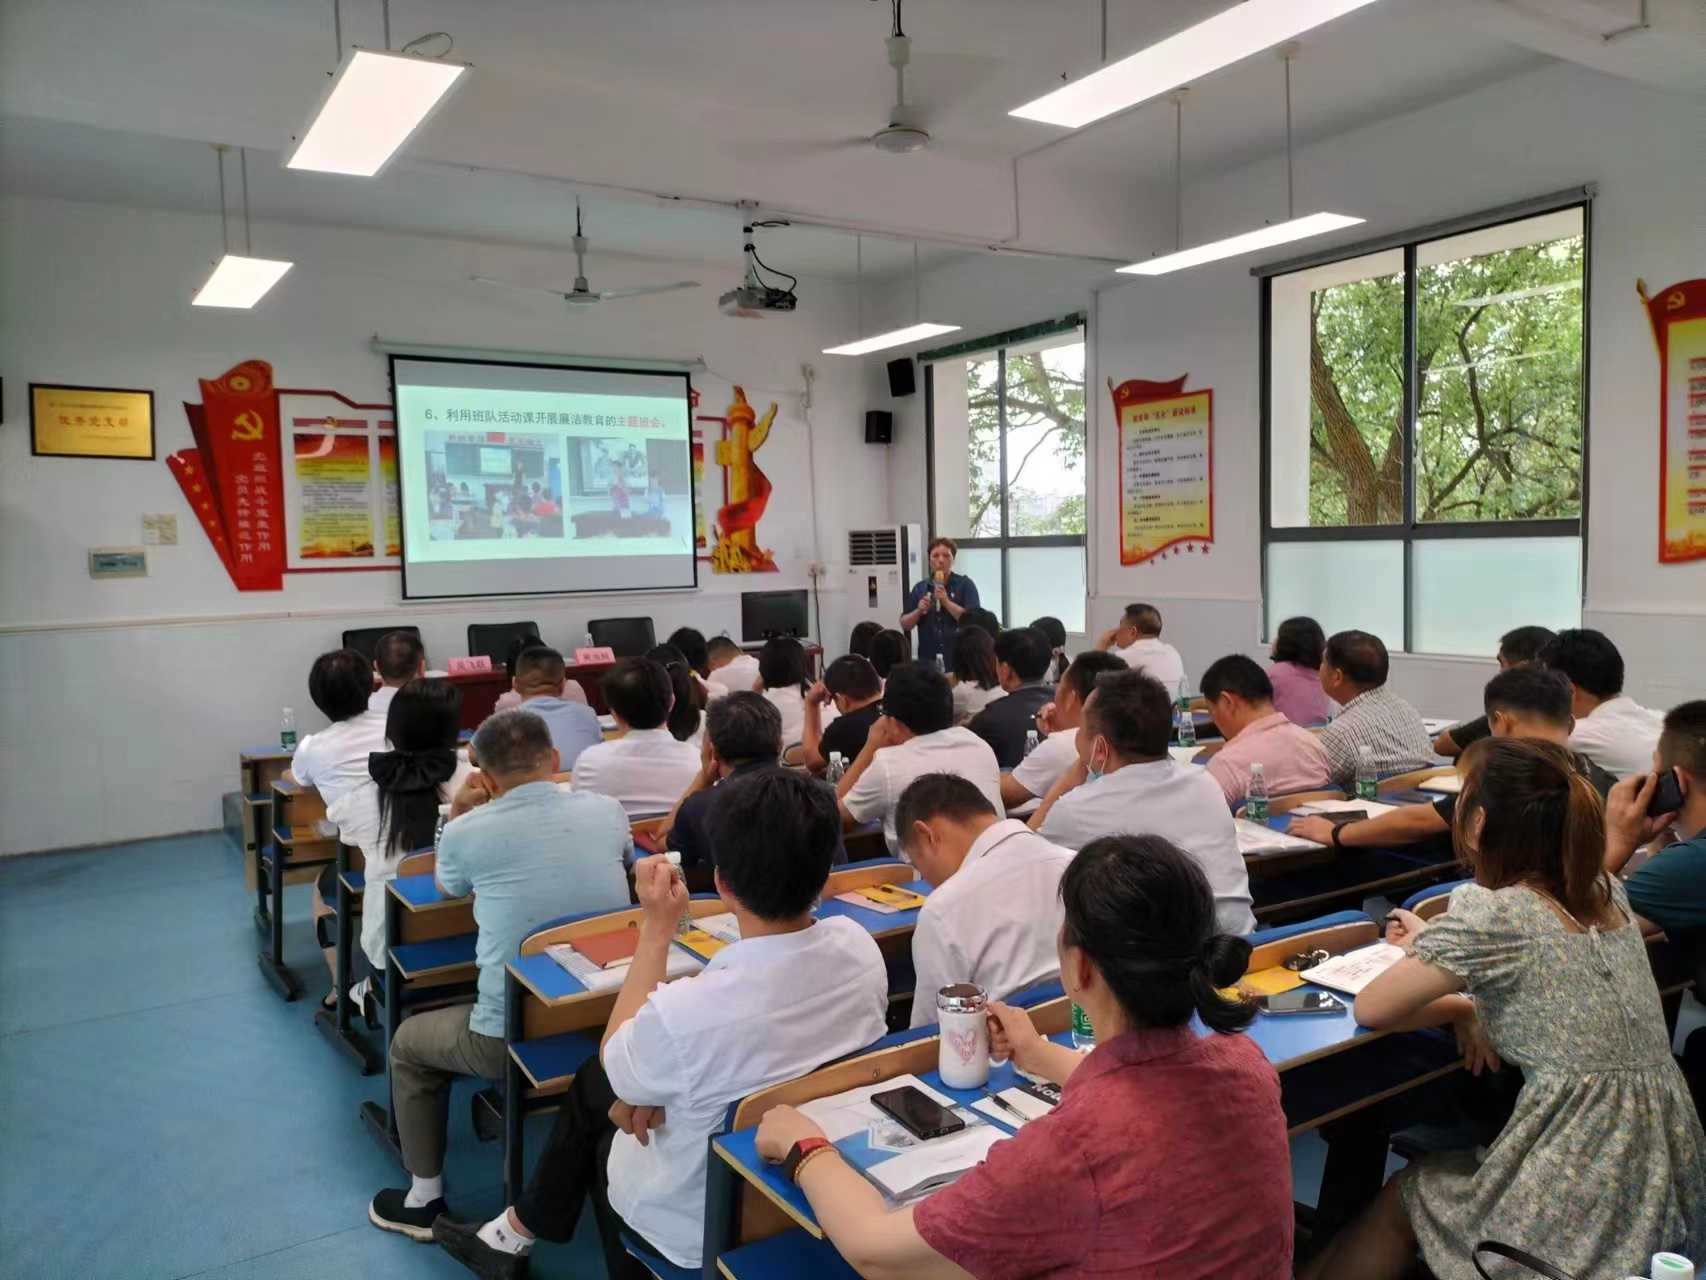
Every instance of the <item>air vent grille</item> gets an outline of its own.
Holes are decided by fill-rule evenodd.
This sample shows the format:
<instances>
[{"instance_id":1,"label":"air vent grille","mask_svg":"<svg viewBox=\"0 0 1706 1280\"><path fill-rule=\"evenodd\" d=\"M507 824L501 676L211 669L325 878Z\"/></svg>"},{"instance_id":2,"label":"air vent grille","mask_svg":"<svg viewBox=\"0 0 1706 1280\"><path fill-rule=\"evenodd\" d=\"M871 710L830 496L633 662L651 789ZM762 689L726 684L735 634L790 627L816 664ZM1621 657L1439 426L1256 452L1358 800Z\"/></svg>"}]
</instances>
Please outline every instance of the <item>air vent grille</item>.
<instances>
[{"instance_id":1,"label":"air vent grille","mask_svg":"<svg viewBox=\"0 0 1706 1280\"><path fill-rule=\"evenodd\" d=\"M898 533L894 528L871 530L854 530L849 533L849 565L854 566L893 566L899 563Z\"/></svg>"}]
</instances>

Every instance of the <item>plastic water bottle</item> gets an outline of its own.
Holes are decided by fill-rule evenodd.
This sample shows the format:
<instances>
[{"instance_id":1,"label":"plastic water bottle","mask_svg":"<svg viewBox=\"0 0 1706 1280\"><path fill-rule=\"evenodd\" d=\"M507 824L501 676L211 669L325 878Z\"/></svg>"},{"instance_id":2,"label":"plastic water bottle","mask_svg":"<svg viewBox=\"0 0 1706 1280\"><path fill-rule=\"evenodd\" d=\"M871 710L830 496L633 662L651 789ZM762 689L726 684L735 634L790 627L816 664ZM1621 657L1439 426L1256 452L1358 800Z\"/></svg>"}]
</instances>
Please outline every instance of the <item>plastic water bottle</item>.
<instances>
[{"instance_id":1,"label":"plastic water bottle","mask_svg":"<svg viewBox=\"0 0 1706 1280\"><path fill-rule=\"evenodd\" d=\"M1377 797L1377 778L1372 747L1365 744L1358 747L1358 759L1355 780L1355 791L1357 799L1373 801Z\"/></svg>"},{"instance_id":2,"label":"plastic water bottle","mask_svg":"<svg viewBox=\"0 0 1706 1280\"><path fill-rule=\"evenodd\" d=\"M1245 816L1250 822L1265 823L1269 815L1269 798L1268 785L1263 764L1259 762L1253 762L1250 767L1250 771L1246 794Z\"/></svg>"},{"instance_id":3,"label":"plastic water bottle","mask_svg":"<svg viewBox=\"0 0 1706 1280\"><path fill-rule=\"evenodd\" d=\"M1024 754L1027 758L1039 745L1039 736L1037 730L1033 729L1027 730L1024 748Z\"/></svg>"},{"instance_id":4,"label":"plastic water bottle","mask_svg":"<svg viewBox=\"0 0 1706 1280\"><path fill-rule=\"evenodd\" d=\"M285 706L282 710L280 725L280 739L281 747L285 749L294 749L297 743L297 736L296 723L293 709Z\"/></svg>"},{"instance_id":5,"label":"plastic water bottle","mask_svg":"<svg viewBox=\"0 0 1706 1280\"><path fill-rule=\"evenodd\" d=\"M1178 745L1182 747L1193 747L1196 742L1194 715L1191 709L1189 692L1185 682L1181 679L1177 701L1178 713Z\"/></svg>"},{"instance_id":6,"label":"plastic water bottle","mask_svg":"<svg viewBox=\"0 0 1706 1280\"><path fill-rule=\"evenodd\" d=\"M826 774L826 780L832 785L838 782L844 775L846 766L843 754L838 751L830 752Z\"/></svg>"},{"instance_id":7,"label":"plastic water bottle","mask_svg":"<svg viewBox=\"0 0 1706 1280\"><path fill-rule=\"evenodd\" d=\"M1071 1037L1073 1047L1081 1051L1092 1049L1095 1045L1095 1037L1094 1030L1088 1016L1082 1008L1075 1003L1071 1007Z\"/></svg>"},{"instance_id":8,"label":"plastic water bottle","mask_svg":"<svg viewBox=\"0 0 1706 1280\"><path fill-rule=\"evenodd\" d=\"M939 652L935 656L935 663L939 673L946 675L945 663L945 659L943 654Z\"/></svg>"},{"instance_id":9,"label":"plastic water bottle","mask_svg":"<svg viewBox=\"0 0 1706 1280\"><path fill-rule=\"evenodd\" d=\"M434 840L434 849L438 847L441 842L443 832L451 817L452 808L451 804L439 804Z\"/></svg>"},{"instance_id":10,"label":"plastic water bottle","mask_svg":"<svg viewBox=\"0 0 1706 1280\"><path fill-rule=\"evenodd\" d=\"M584 647L589 650L595 647L592 634L589 629L585 634Z\"/></svg>"},{"instance_id":11,"label":"plastic water bottle","mask_svg":"<svg viewBox=\"0 0 1706 1280\"><path fill-rule=\"evenodd\" d=\"M695 927L690 903L684 910L677 923L677 935L685 934ZM670 865L677 880L684 882L684 875L681 868L681 854L677 851L668 851L664 855Z\"/></svg>"}]
</instances>

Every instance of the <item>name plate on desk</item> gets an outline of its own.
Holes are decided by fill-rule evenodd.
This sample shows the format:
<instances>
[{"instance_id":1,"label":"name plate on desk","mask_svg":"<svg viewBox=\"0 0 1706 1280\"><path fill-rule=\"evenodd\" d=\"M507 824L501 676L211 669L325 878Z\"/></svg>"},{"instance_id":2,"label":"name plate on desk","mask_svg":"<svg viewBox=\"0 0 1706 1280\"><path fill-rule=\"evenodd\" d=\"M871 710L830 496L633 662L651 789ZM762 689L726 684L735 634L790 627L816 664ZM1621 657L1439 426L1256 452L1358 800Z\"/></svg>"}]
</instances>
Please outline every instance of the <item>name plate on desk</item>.
<instances>
[{"instance_id":1,"label":"name plate on desk","mask_svg":"<svg viewBox=\"0 0 1706 1280\"><path fill-rule=\"evenodd\" d=\"M464 657L452 657L448 659L448 670L450 674L463 674L492 671L492 661L488 654Z\"/></svg>"},{"instance_id":2,"label":"name plate on desk","mask_svg":"<svg viewBox=\"0 0 1706 1280\"><path fill-rule=\"evenodd\" d=\"M609 647L598 647L596 648L578 648L573 651L573 659L574 665L608 664L618 661L613 649Z\"/></svg>"}]
</instances>

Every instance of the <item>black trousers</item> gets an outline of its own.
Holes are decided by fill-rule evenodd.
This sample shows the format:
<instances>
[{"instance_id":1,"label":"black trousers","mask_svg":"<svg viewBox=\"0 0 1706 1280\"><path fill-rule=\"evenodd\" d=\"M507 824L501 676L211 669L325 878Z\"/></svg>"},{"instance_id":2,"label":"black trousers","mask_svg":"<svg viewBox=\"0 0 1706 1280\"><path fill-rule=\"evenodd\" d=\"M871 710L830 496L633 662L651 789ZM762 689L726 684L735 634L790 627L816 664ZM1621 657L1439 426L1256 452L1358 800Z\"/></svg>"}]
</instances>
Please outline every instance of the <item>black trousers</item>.
<instances>
[{"instance_id":1,"label":"black trousers","mask_svg":"<svg viewBox=\"0 0 1706 1280\"><path fill-rule=\"evenodd\" d=\"M608 1200L607 1158L617 1131L608 1114L617 1100L600 1062L595 1058L582 1067L563 1097L548 1139L514 1212L522 1224L536 1237L558 1243L570 1241L587 1199L590 1195L609 1280L650 1280L651 1273L625 1250L620 1237L624 1231L641 1247L658 1252L613 1211Z\"/></svg>"}]
</instances>

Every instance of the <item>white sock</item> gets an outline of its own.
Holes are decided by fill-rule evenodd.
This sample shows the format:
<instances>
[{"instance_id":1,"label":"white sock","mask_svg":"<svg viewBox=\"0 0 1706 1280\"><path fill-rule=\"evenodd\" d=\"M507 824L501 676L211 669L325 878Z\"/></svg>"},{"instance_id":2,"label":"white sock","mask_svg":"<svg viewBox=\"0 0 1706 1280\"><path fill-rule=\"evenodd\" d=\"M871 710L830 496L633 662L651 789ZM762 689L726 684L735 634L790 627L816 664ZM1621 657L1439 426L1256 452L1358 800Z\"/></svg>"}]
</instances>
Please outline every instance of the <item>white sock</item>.
<instances>
[{"instance_id":1,"label":"white sock","mask_svg":"<svg viewBox=\"0 0 1706 1280\"><path fill-rule=\"evenodd\" d=\"M524 1255L529 1254L533 1241L517 1234L510 1225L507 1209L482 1227L477 1234L479 1239L495 1250L514 1255Z\"/></svg>"},{"instance_id":2,"label":"white sock","mask_svg":"<svg viewBox=\"0 0 1706 1280\"><path fill-rule=\"evenodd\" d=\"M404 1204L405 1208L421 1208L436 1200L441 1199L443 1194L443 1184L442 1175L429 1178L412 1176L411 1187L405 1198Z\"/></svg>"}]
</instances>

